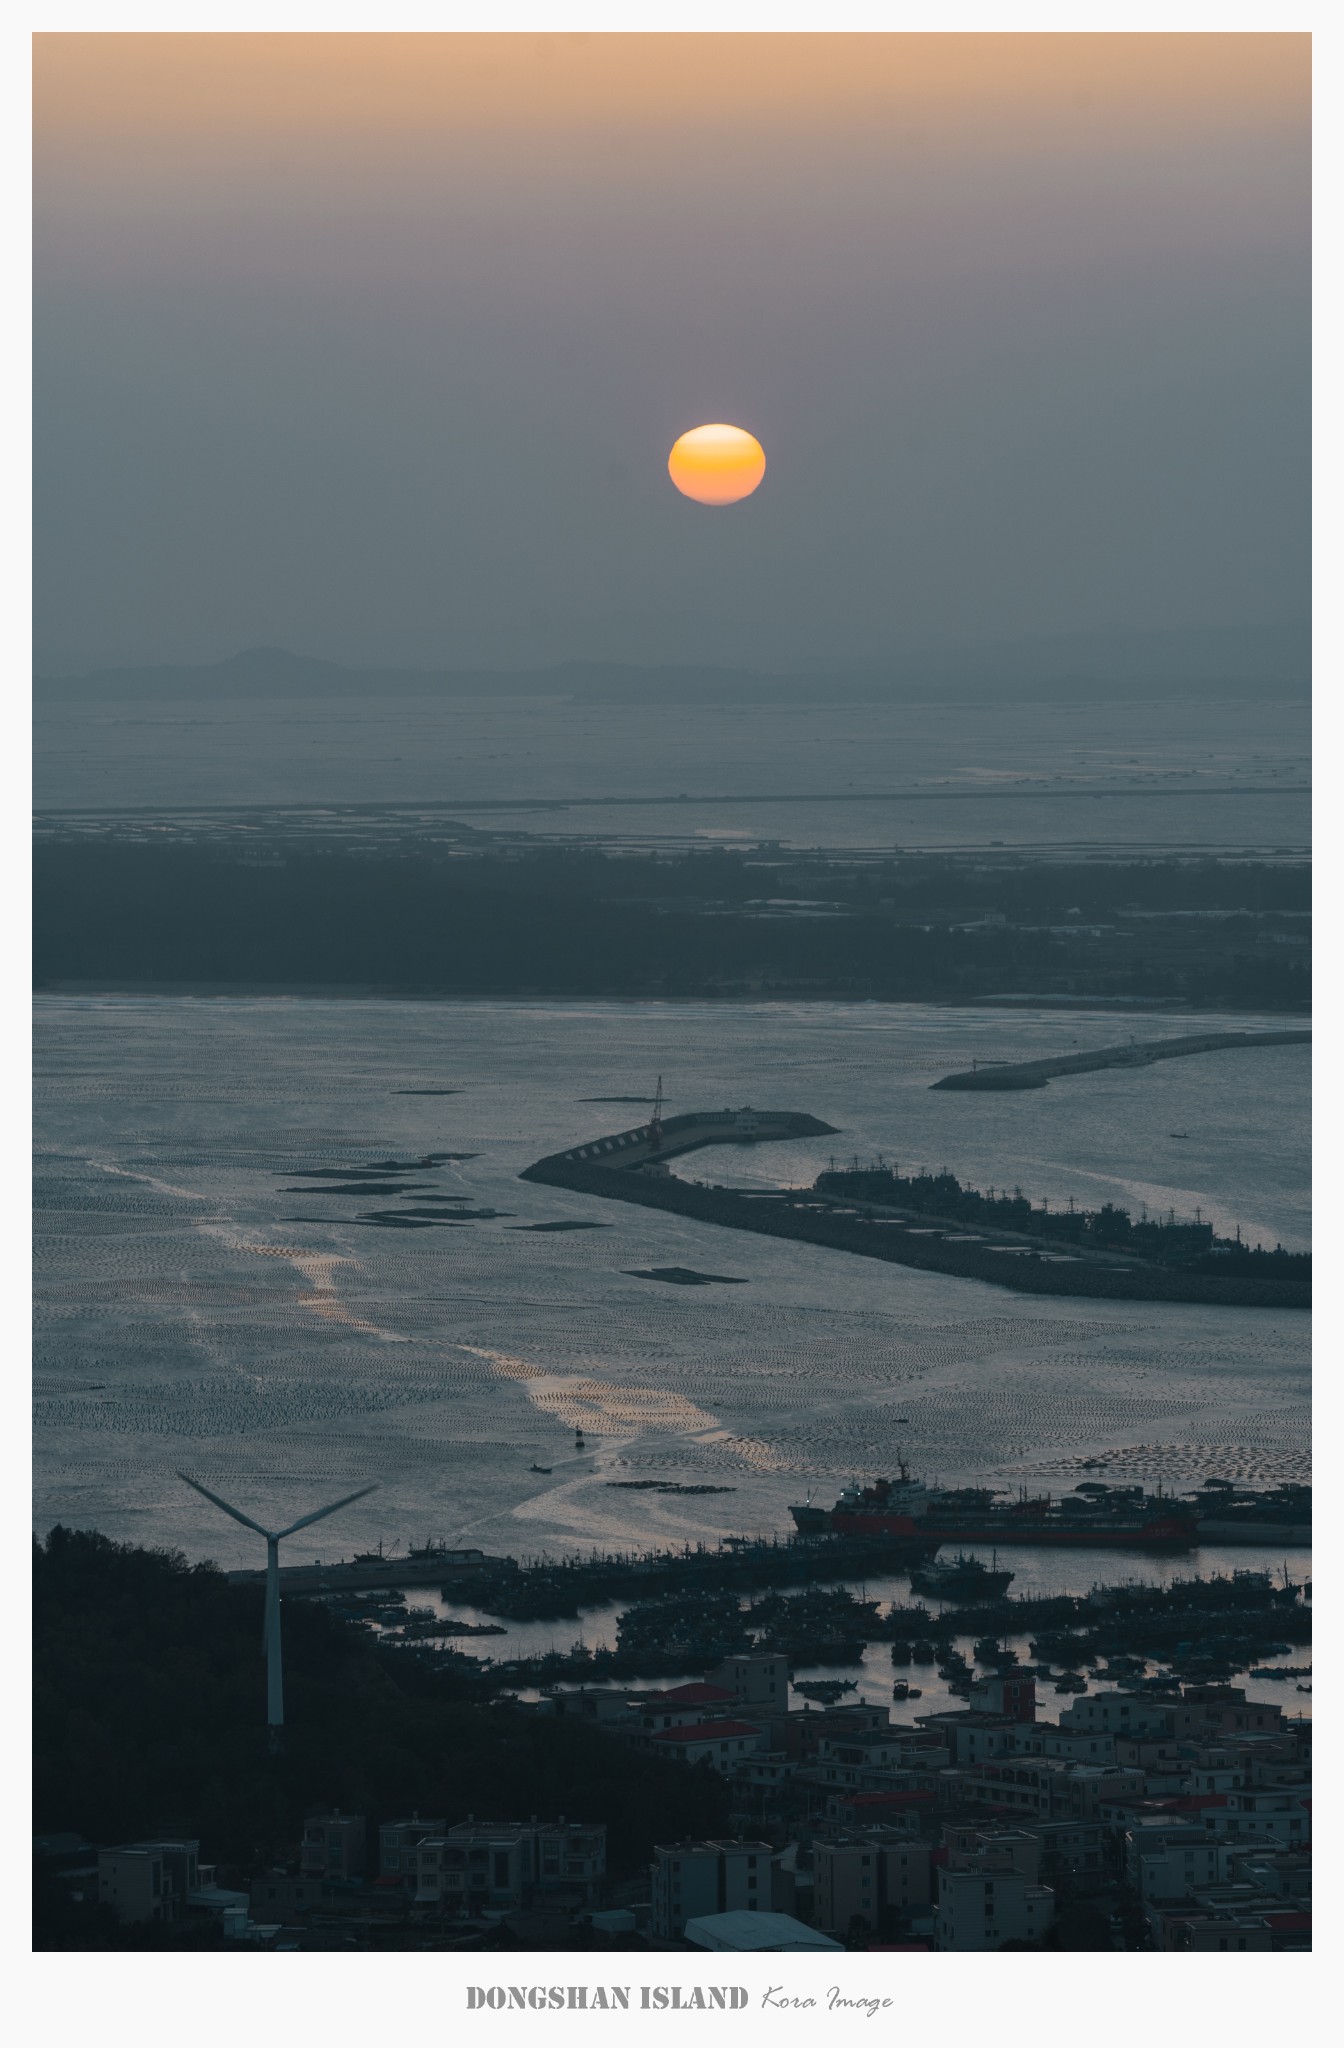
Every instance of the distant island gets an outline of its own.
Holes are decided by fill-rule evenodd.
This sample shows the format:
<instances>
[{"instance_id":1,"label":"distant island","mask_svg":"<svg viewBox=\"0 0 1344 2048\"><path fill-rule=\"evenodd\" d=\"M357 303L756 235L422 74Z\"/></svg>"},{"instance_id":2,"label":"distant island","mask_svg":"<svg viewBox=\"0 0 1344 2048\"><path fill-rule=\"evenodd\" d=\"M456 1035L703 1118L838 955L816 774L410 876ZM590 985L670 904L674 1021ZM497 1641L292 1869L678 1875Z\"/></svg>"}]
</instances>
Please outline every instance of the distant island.
<instances>
[{"instance_id":1,"label":"distant island","mask_svg":"<svg viewBox=\"0 0 1344 2048\"><path fill-rule=\"evenodd\" d=\"M1310 623L1286 622L1255 626L1144 630L1099 630L995 642L899 649L886 658L867 661L817 659L805 671L762 673L743 668L574 660L529 670L417 667L380 663L355 666L274 647L251 648L217 662L102 666L78 674L66 658L38 664L34 682L38 708L91 700L150 702L218 698L333 698L363 696L568 696L580 701L776 702L781 701L1068 701L1150 696L1308 696L1311 670Z\"/></svg>"}]
</instances>

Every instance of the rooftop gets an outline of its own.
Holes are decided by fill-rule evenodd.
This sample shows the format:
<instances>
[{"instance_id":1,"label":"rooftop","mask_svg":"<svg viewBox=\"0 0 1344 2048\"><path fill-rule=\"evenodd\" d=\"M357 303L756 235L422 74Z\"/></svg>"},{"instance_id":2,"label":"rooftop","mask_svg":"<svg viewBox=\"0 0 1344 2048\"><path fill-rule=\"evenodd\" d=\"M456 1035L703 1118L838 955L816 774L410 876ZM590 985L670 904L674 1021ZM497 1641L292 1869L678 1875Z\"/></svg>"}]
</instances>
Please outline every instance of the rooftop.
<instances>
[{"instance_id":1,"label":"rooftop","mask_svg":"<svg viewBox=\"0 0 1344 2048\"><path fill-rule=\"evenodd\" d=\"M720 1740L727 1737L757 1736L761 1733L759 1726L734 1720L719 1720L692 1724L684 1727L659 1731L652 1737L653 1741L674 1744L686 1744L704 1740Z\"/></svg>"},{"instance_id":2,"label":"rooftop","mask_svg":"<svg viewBox=\"0 0 1344 2048\"><path fill-rule=\"evenodd\" d=\"M739 1910L687 1920L685 1931L686 1939L701 1949L738 1952L839 1951L844 1945L786 1914Z\"/></svg>"}]
</instances>

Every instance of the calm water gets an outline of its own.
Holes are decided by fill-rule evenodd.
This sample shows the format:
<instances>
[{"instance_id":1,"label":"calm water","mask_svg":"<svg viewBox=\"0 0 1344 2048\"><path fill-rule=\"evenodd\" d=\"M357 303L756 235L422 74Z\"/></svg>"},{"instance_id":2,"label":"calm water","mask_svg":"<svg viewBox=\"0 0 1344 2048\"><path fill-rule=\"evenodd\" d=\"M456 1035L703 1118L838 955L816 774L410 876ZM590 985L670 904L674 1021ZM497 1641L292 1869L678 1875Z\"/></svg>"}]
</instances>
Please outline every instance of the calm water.
<instances>
[{"instance_id":1,"label":"calm water","mask_svg":"<svg viewBox=\"0 0 1344 2048\"><path fill-rule=\"evenodd\" d=\"M774 839L797 846L1005 847L1303 849L1309 842L1309 715L1305 702L1156 700L1080 705L957 705L605 706L522 699L381 699L316 705L308 702L38 706L34 782L40 807L380 804L459 805L483 829L636 841ZM512 808L472 811L484 801Z\"/></svg>"},{"instance_id":2,"label":"calm water","mask_svg":"<svg viewBox=\"0 0 1344 2048\"><path fill-rule=\"evenodd\" d=\"M1193 1485L1207 1474L1268 1480L1306 1474L1308 1318L1296 1313L1040 1299L519 1182L519 1168L562 1145L639 1119L639 1107L585 1102L590 1095L647 1094L661 1071L672 1108L741 1103L807 1109L842 1128L841 1137L702 1158L741 1177L809 1181L834 1149L933 1165L1054 1200L1118 1195L1295 1245L1307 1243L1307 1047L1230 1053L1079 1077L1021 1097L930 1093L928 1081L949 1067L1113 1041L1115 1018L851 1005L419 1003L57 998L39 999L36 1514L235 1563L255 1562L251 1539L183 1489L174 1470L192 1470L262 1519L286 1520L369 1479L382 1490L291 1548L294 1559L434 1535L512 1554L787 1529L789 1501L892 1466L900 1447L928 1478L1072 1486L1095 1456L1117 1477ZM384 1229L360 1219L403 1198L323 1192L312 1171L429 1153L475 1154L407 1177L421 1190L508 1213L445 1229ZM629 1269L677 1264L748 1283L679 1288L630 1276ZM620 1490L633 1477L730 1488L698 1497ZM554 1233L516 1227L557 1220L606 1226ZM1139 1037L1175 1028L1155 1017L1127 1022Z\"/></svg>"}]
</instances>

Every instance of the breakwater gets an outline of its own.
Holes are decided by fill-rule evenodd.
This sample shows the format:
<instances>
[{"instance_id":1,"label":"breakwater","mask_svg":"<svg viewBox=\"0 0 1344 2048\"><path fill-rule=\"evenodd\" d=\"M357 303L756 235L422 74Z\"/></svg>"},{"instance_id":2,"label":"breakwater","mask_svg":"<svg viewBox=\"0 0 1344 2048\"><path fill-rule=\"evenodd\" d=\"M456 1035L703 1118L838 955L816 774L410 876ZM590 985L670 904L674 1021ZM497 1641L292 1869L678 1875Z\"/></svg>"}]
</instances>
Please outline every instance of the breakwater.
<instances>
[{"instance_id":1,"label":"breakwater","mask_svg":"<svg viewBox=\"0 0 1344 2048\"><path fill-rule=\"evenodd\" d=\"M1288 1030L1252 1033L1242 1032L1197 1035L1107 1047L1096 1051L1018 1063L993 1063L946 1075L930 1085L933 1089L960 1091L1000 1091L1042 1088L1053 1078L1108 1068L1144 1068L1158 1061L1219 1051L1311 1042L1310 1030Z\"/></svg>"},{"instance_id":2,"label":"breakwater","mask_svg":"<svg viewBox=\"0 0 1344 2048\"><path fill-rule=\"evenodd\" d=\"M899 1217L867 1215L839 1206L810 1191L746 1192L691 1183L666 1174L621 1170L624 1160L599 1151L598 1144L541 1159L519 1177L593 1195L661 1209L715 1225L795 1240L906 1266L989 1282L1022 1293L1089 1298L1192 1302L1241 1307L1304 1309L1311 1305L1310 1283L1269 1277L1194 1273L1098 1258L1048 1256L1025 1248L1019 1256L970 1239L953 1225L947 1234L929 1228L931 1217L912 1225Z\"/></svg>"},{"instance_id":3,"label":"breakwater","mask_svg":"<svg viewBox=\"0 0 1344 2048\"><path fill-rule=\"evenodd\" d=\"M436 1585L449 1570L457 1575L477 1574L490 1568L511 1566L512 1561L493 1558L479 1551L445 1551L430 1557L385 1557L334 1561L330 1564L280 1565L279 1575L282 1592L293 1596L394 1589L399 1587ZM265 1568L230 1570L226 1576L230 1585L266 1584Z\"/></svg>"}]
</instances>

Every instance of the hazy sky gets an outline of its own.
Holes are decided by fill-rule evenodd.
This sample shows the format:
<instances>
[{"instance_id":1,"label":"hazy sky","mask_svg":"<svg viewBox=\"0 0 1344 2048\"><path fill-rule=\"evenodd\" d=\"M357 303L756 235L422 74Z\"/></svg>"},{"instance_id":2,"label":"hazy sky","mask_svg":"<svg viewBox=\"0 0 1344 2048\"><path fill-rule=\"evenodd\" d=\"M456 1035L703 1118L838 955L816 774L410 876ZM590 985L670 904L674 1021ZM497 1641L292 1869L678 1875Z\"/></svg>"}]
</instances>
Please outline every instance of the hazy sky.
<instances>
[{"instance_id":1,"label":"hazy sky","mask_svg":"<svg viewBox=\"0 0 1344 2048\"><path fill-rule=\"evenodd\" d=\"M346 661L505 667L579 658L782 666L877 657L904 644L1126 625L1232 624L1304 617L1308 601L1309 39L1303 36L44 36L37 37L37 646L82 660L211 659L263 642ZM720 419L744 426L765 445L769 471L754 497L728 510L694 506L666 478L667 449L688 427Z\"/></svg>"}]
</instances>

